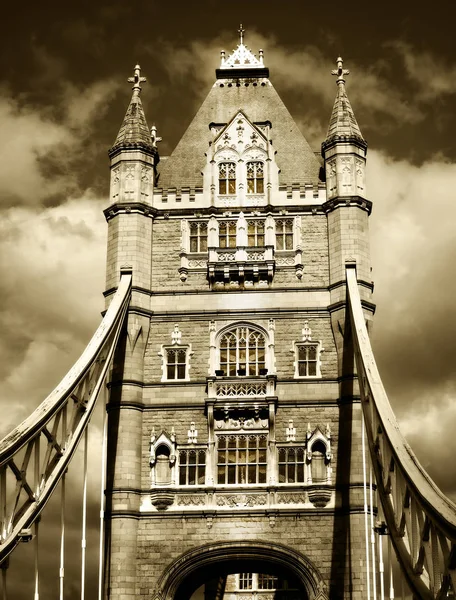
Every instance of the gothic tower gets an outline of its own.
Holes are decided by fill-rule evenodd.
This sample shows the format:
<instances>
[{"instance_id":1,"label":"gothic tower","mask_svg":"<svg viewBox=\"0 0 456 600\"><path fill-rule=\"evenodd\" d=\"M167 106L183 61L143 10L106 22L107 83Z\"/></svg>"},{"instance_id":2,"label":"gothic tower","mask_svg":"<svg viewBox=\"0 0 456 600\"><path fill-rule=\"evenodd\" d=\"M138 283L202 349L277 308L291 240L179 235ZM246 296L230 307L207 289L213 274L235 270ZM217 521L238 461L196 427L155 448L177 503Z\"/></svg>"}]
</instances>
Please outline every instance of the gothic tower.
<instances>
[{"instance_id":1,"label":"gothic tower","mask_svg":"<svg viewBox=\"0 0 456 600\"><path fill-rule=\"evenodd\" d=\"M242 26L240 43L228 58L224 53L211 90L172 154L159 164L156 129L149 130L141 102L140 66L135 69L132 100L110 155L111 163L110 207L104 211L108 222L107 303L114 293L122 270L132 271L133 291L123 338L117 353L110 386L106 539L106 597L113 600L214 598L353 599L364 599L364 547L360 408L345 316L346 305L345 268L356 267L367 319L372 313L367 220L372 206L366 197L364 174L367 147L348 101L341 58L337 64L337 95L321 157L311 149L272 85L261 49L257 57L244 45Z\"/></svg>"}]
</instances>

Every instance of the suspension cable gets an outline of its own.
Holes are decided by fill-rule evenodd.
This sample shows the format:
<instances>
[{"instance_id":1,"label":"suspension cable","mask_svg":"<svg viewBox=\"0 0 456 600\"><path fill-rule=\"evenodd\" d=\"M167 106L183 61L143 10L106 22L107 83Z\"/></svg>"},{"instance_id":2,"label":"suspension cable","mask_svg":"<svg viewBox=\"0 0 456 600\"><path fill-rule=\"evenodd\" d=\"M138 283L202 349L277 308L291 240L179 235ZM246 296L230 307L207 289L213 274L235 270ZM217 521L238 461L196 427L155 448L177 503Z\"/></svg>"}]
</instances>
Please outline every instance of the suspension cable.
<instances>
[{"instance_id":1,"label":"suspension cable","mask_svg":"<svg viewBox=\"0 0 456 600\"><path fill-rule=\"evenodd\" d=\"M374 526L373 503L373 480L372 467L373 466L369 465L369 493L370 515L371 544L372 556L372 583L373 599L377 600L376 579L376 560L375 533Z\"/></svg>"},{"instance_id":2,"label":"suspension cable","mask_svg":"<svg viewBox=\"0 0 456 600\"><path fill-rule=\"evenodd\" d=\"M64 552L65 546L64 547L65 541L65 491L66 475L64 474L61 480L61 505L60 509L61 525L60 548L60 556L59 579L59 600L64 600L64 562L65 556Z\"/></svg>"},{"instance_id":3,"label":"suspension cable","mask_svg":"<svg viewBox=\"0 0 456 600\"><path fill-rule=\"evenodd\" d=\"M380 591L380 599L384 600L385 598L384 563L383 553L384 539L385 536L383 531L377 533L378 548L379 562L379 569ZM384 519L381 504L378 500L378 490L376 493L377 499L378 515L381 527L383 527Z\"/></svg>"},{"instance_id":4,"label":"suspension cable","mask_svg":"<svg viewBox=\"0 0 456 600\"><path fill-rule=\"evenodd\" d=\"M83 486L82 527L81 550L81 600L84 600L85 596L86 563L86 544L87 522L87 468L88 446L88 437L89 423L84 431L84 448L83 452L84 456L83 461Z\"/></svg>"},{"instance_id":5,"label":"suspension cable","mask_svg":"<svg viewBox=\"0 0 456 600\"><path fill-rule=\"evenodd\" d=\"M395 598L392 565L392 552L391 531L388 536L388 551L387 556L388 568L389 590L389 600L394 600Z\"/></svg>"},{"instance_id":6,"label":"suspension cable","mask_svg":"<svg viewBox=\"0 0 456 600\"><path fill-rule=\"evenodd\" d=\"M103 397L102 408L103 414L102 437L101 479L100 486L100 524L99 547L99 570L98 593L98 599L102 600L103 590L104 557L104 528L105 494L106 463L107 451L107 397L108 389L105 381L103 389Z\"/></svg>"},{"instance_id":7,"label":"suspension cable","mask_svg":"<svg viewBox=\"0 0 456 600\"><path fill-rule=\"evenodd\" d=\"M35 522L34 526L35 534L34 545L35 563L34 567L35 573L35 581L34 600L39 600L39 521L39 517Z\"/></svg>"},{"instance_id":8,"label":"suspension cable","mask_svg":"<svg viewBox=\"0 0 456 600\"><path fill-rule=\"evenodd\" d=\"M362 412L362 448L363 470L363 483L364 505L365 536L366 558L366 572L367 594L367 600L370 600L371 596L370 591L370 568L369 545L368 516L367 493L367 485L366 462L365 437L365 427L364 416Z\"/></svg>"}]
</instances>

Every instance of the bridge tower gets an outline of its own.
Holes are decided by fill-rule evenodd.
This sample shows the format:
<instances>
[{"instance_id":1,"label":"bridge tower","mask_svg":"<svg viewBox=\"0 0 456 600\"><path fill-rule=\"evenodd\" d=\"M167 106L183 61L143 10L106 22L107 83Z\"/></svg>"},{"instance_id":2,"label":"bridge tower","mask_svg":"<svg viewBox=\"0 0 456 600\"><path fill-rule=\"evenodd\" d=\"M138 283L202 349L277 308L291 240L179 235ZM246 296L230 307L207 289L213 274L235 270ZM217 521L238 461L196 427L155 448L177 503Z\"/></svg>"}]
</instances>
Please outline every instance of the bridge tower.
<instances>
[{"instance_id":1,"label":"bridge tower","mask_svg":"<svg viewBox=\"0 0 456 600\"><path fill-rule=\"evenodd\" d=\"M115 358L108 407L108 462L105 559L106 597L113 600L245 597L360 600L366 597L360 403L345 322L346 300L345 270L347 261L356 268L367 319L372 313L367 221L371 206L366 196L364 173L367 148L347 97L342 59L337 61L337 95L321 157L312 150L271 83L261 49L256 57L244 44L242 25L239 44L231 55L223 55L211 90L172 154L159 162L157 130L148 128L141 101L141 72L136 66L132 99L111 153L110 206L104 211L108 222L107 303L115 292L122 269L132 271L133 287L127 322Z\"/></svg>"}]
</instances>

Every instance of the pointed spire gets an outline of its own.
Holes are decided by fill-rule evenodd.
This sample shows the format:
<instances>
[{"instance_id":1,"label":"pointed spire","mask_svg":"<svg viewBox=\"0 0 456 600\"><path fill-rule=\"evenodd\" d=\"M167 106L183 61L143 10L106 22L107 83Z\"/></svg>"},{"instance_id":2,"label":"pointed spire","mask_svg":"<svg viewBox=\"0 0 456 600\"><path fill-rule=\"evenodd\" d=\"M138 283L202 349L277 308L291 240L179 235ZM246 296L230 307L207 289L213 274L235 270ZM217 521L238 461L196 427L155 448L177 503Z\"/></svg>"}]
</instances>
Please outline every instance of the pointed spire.
<instances>
[{"instance_id":1,"label":"pointed spire","mask_svg":"<svg viewBox=\"0 0 456 600\"><path fill-rule=\"evenodd\" d=\"M343 68L343 61L341 57L337 58L337 69L332 70L332 75L337 77L336 82L338 89L324 145L337 140L349 138L354 139L366 145L347 95L345 85L345 76L349 74L349 70Z\"/></svg>"},{"instance_id":2,"label":"pointed spire","mask_svg":"<svg viewBox=\"0 0 456 600\"><path fill-rule=\"evenodd\" d=\"M127 148L141 148L155 152L154 145L146 120L140 97L141 89L141 83L146 82L146 78L141 76L141 69L139 65L135 65L134 76L127 79L127 81L133 84L132 88L133 92L131 100L120 129L114 144L109 151L110 156L120 149Z\"/></svg>"}]
</instances>

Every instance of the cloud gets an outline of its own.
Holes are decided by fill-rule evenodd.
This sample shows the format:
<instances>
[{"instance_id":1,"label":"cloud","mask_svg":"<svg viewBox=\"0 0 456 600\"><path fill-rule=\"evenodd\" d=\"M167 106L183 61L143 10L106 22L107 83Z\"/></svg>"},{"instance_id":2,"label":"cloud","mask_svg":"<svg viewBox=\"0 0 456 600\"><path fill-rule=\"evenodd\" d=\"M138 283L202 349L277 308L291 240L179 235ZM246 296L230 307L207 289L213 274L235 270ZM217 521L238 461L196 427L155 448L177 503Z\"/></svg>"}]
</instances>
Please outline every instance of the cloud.
<instances>
[{"instance_id":1,"label":"cloud","mask_svg":"<svg viewBox=\"0 0 456 600\"><path fill-rule=\"evenodd\" d=\"M402 42L397 41L387 44L397 52L402 59L408 78L415 83L418 88L418 95L420 100L427 103L432 102L443 96L456 94L456 67L449 65L429 52L425 51L417 51L412 45Z\"/></svg>"},{"instance_id":2,"label":"cloud","mask_svg":"<svg viewBox=\"0 0 456 600\"><path fill-rule=\"evenodd\" d=\"M368 179L370 196L375 206L371 218L371 246L374 269L373 276L376 285L374 299L379 307L374 321L374 347L382 376L394 410L405 433L409 433L413 449L448 492L454 493L454 478L442 476L442 454L447 454L449 458L456 450L451 431L453 408L456 404L456 373L454 369L454 357L456 353L456 309L454 302L456 282L451 275L456 261L456 239L454 235L454 223L456 219L456 204L452 202L456 185L456 166L436 158L419 167L404 161L396 161L379 152L371 152L368 159ZM417 435L417 423L421 423L421 434ZM448 426L446 444L441 444Z\"/></svg>"}]
</instances>

